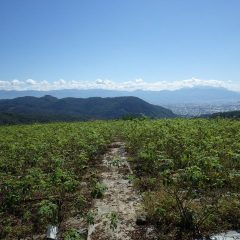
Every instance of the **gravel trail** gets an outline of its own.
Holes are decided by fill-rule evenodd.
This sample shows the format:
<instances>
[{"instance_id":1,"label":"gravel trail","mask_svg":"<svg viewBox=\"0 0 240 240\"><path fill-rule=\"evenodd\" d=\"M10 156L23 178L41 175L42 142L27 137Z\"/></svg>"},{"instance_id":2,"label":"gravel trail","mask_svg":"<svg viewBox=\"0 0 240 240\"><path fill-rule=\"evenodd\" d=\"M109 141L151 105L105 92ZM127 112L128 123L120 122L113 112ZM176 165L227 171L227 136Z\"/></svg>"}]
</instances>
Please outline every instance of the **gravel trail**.
<instances>
[{"instance_id":1,"label":"gravel trail","mask_svg":"<svg viewBox=\"0 0 240 240\"><path fill-rule=\"evenodd\" d=\"M87 240L109 240L107 239L116 240L129 240L134 239L135 231L137 227L136 221L138 216L141 215L142 209L141 202L141 198L134 189L129 177L133 173L127 161L124 143L120 142L115 142L111 144L110 149L104 156L101 165L101 174L102 184L107 187L104 196L100 199L95 199L93 208L94 220L94 224L89 226Z\"/></svg>"}]
</instances>

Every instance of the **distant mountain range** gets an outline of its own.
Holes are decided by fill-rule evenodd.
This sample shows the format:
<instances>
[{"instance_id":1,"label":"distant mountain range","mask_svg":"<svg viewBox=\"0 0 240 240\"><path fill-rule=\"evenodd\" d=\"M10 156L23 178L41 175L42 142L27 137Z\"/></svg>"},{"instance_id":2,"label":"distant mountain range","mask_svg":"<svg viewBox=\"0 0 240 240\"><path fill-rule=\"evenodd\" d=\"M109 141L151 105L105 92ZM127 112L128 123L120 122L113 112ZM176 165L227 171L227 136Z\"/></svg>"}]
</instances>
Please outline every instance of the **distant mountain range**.
<instances>
[{"instance_id":1,"label":"distant mountain range","mask_svg":"<svg viewBox=\"0 0 240 240\"><path fill-rule=\"evenodd\" d=\"M0 99L10 99L18 97L28 96L41 97L45 95L50 95L59 98L73 97L78 98L101 97L111 97L130 96L134 96L142 99L152 104L161 105L168 104L191 103L208 103L240 101L240 93L228 90L223 88L203 87L195 87L193 88L185 88L173 91L166 90L162 91L148 91L138 90L130 92L128 91L106 90L99 89L79 90L75 89L69 90L37 91L0 91Z\"/></svg>"},{"instance_id":2,"label":"distant mountain range","mask_svg":"<svg viewBox=\"0 0 240 240\"><path fill-rule=\"evenodd\" d=\"M117 119L126 116L138 116L145 115L151 118L171 118L176 116L172 111L162 107L150 104L136 97L126 97L104 98L97 97L91 98L65 98L59 99L49 95L47 95L39 98L29 96L12 99L4 99L0 100L0 122L5 123L18 122L33 122L37 121L41 122L56 121L68 121L83 120L106 119Z\"/></svg>"}]
</instances>

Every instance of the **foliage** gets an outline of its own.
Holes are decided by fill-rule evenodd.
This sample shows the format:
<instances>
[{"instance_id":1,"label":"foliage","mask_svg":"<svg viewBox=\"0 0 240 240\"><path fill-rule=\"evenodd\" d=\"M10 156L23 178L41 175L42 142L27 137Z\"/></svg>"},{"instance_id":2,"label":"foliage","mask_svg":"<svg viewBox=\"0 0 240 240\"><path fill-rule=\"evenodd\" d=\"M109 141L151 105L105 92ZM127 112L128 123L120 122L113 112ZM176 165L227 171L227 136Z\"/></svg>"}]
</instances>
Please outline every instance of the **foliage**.
<instances>
[{"instance_id":1,"label":"foliage","mask_svg":"<svg viewBox=\"0 0 240 240\"><path fill-rule=\"evenodd\" d=\"M127 119L132 118L131 116L144 119L145 115L152 118L161 117L159 118L167 117L172 118L176 116L171 110L158 106L150 104L136 97L127 96L125 97L103 98L96 97L88 98L68 98L58 99L47 94L46 96L38 98L29 96L12 99L2 99L0 102L0 125L5 124L12 124L29 123L40 122L44 123L48 122L65 121L69 122L74 121L80 121L96 119L117 119L122 118Z\"/></svg>"},{"instance_id":2,"label":"foliage","mask_svg":"<svg viewBox=\"0 0 240 240\"><path fill-rule=\"evenodd\" d=\"M48 200L42 200L38 205L38 214L39 218L43 223L48 224L48 223L55 224L57 223L57 218L58 206L50 201Z\"/></svg>"},{"instance_id":3,"label":"foliage","mask_svg":"<svg viewBox=\"0 0 240 240\"><path fill-rule=\"evenodd\" d=\"M64 235L64 240L83 240L83 236L82 238L81 236L76 230L72 229L70 230L68 230Z\"/></svg>"},{"instance_id":4,"label":"foliage","mask_svg":"<svg viewBox=\"0 0 240 240\"><path fill-rule=\"evenodd\" d=\"M109 217L110 219L110 229L115 230L117 228L118 218L117 213L115 212L111 212Z\"/></svg>"},{"instance_id":5,"label":"foliage","mask_svg":"<svg viewBox=\"0 0 240 240\"><path fill-rule=\"evenodd\" d=\"M94 222L94 216L92 212L90 211L89 211L86 216L86 219L87 223L91 225L92 224L93 226Z\"/></svg>"},{"instance_id":6,"label":"foliage","mask_svg":"<svg viewBox=\"0 0 240 240\"><path fill-rule=\"evenodd\" d=\"M135 120L122 122L122 136L127 143L128 150L131 155L130 159L136 175L135 184L143 193L145 206L150 221L155 225L159 232L159 237L163 239L193 239L206 236L210 233L221 231L225 229L239 229L240 225L239 221L240 217L240 187L239 183L240 169L240 122L221 119L176 119L172 120L142 121Z\"/></svg>"},{"instance_id":7,"label":"foliage","mask_svg":"<svg viewBox=\"0 0 240 240\"><path fill-rule=\"evenodd\" d=\"M84 215L88 224L94 224L94 215L89 209L93 198L102 197L106 189L98 177L99 156L105 151L108 144L116 137L126 142L130 163L134 173L127 177L142 192L144 205L148 215L147 219L157 228L160 239L195 239L206 236L214 232L240 228L240 128L240 122L224 119L171 119L153 120L138 118L121 121L104 121L73 123L63 123L24 125L0 127L0 238L5 239L25 238L37 232L43 232L49 223L61 225L63 220L75 214ZM112 229L116 229L117 221L117 213L111 213L110 220ZM121 163L114 158L113 165L117 166ZM83 188L82 182L88 183ZM70 231L70 236L76 234Z\"/></svg>"},{"instance_id":8,"label":"foliage","mask_svg":"<svg viewBox=\"0 0 240 240\"><path fill-rule=\"evenodd\" d=\"M75 123L36 124L32 125L0 127L0 197L0 238L12 239L18 237L22 237L31 236L33 233L45 231L47 224L60 224L66 218L72 214L86 214L87 208L91 202L91 193L92 189L90 187L82 188L80 184L83 180L91 182L97 177L91 174L97 157L104 151L111 140L115 130L106 122L100 122ZM97 184L95 187L98 191L95 195L103 194L103 187Z\"/></svg>"},{"instance_id":9,"label":"foliage","mask_svg":"<svg viewBox=\"0 0 240 240\"><path fill-rule=\"evenodd\" d=\"M107 189L106 185L102 183L98 182L94 182L92 185L91 190L91 196L94 198L102 198L104 194L104 193Z\"/></svg>"}]
</instances>

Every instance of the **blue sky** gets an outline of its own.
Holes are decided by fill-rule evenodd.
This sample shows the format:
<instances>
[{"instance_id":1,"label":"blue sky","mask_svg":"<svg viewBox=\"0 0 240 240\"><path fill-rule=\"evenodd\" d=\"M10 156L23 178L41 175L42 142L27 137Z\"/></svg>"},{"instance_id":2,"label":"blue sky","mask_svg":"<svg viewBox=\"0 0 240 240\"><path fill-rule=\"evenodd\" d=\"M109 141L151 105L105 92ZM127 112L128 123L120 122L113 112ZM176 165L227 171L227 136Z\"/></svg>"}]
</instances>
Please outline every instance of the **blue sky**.
<instances>
[{"instance_id":1,"label":"blue sky","mask_svg":"<svg viewBox=\"0 0 240 240\"><path fill-rule=\"evenodd\" d=\"M240 0L235 0L0 0L0 79L2 86L18 85L22 82L31 79L29 83L32 87L37 84L59 84L63 87L71 81L76 82L93 82L103 84L119 84L131 82L144 82L145 85L158 82L167 84L184 80L196 79L206 81L219 81L220 86L230 80L235 84L240 84Z\"/></svg>"}]
</instances>

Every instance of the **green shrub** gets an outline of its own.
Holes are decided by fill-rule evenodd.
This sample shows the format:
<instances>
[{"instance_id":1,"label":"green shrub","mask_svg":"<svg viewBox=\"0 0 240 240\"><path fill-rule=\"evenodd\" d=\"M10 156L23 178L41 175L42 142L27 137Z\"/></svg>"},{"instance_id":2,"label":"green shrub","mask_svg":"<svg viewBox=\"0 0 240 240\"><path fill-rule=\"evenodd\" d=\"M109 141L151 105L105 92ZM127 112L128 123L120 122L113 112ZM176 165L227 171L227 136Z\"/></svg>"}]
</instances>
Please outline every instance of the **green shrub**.
<instances>
[{"instance_id":1,"label":"green shrub","mask_svg":"<svg viewBox=\"0 0 240 240\"><path fill-rule=\"evenodd\" d=\"M64 233L64 240L81 240L85 239L74 229L71 229Z\"/></svg>"}]
</instances>

